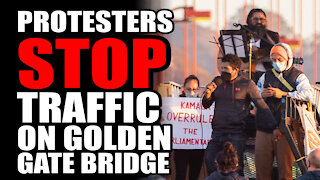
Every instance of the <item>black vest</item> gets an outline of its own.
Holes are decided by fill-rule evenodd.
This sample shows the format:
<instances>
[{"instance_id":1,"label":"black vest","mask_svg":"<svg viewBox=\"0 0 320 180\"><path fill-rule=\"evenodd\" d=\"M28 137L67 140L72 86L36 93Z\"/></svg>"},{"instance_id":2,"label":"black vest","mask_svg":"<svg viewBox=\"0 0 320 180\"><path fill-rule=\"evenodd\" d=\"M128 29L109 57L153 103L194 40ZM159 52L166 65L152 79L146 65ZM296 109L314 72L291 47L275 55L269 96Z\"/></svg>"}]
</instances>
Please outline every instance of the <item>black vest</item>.
<instances>
[{"instance_id":1,"label":"black vest","mask_svg":"<svg viewBox=\"0 0 320 180\"><path fill-rule=\"evenodd\" d=\"M278 79L273 73L271 69L266 71L265 76L264 88L268 88L270 83L271 87L277 88L285 92L289 92L289 91ZM269 97L265 99L265 101L269 107L279 125L281 118L281 99L280 99L273 97ZM299 75L303 73L294 67L292 67L287 70L283 72L282 71L283 77L293 88L293 91L296 91L296 80Z\"/></svg>"}]
</instances>

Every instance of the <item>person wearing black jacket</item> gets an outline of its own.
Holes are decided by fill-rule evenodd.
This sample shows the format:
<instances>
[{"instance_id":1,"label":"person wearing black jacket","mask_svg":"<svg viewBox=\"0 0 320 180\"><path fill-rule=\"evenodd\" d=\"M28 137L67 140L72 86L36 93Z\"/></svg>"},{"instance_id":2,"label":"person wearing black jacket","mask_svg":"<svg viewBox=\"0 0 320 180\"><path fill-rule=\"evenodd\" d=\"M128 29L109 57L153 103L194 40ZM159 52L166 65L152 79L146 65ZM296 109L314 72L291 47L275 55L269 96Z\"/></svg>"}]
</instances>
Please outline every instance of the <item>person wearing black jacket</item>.
<instances>
[{"instance_id":1,"label":"person wearing black jacket","mask_svg":"<svg viewBox=\"0 0 320 180\"><path fill-rule=\"evenodd\" d=\"M244 39L246 45L249 52L249 47L250 35L252 40L252 68L251 70L253 82L257 83L261 75L267 70L273 68L269 60L269 53L274 44L279 43L279 33L272 31L267 29L267 17L265 12L261 9L251 9L247 17L246 21L247 25L242 25L240 30L245 32L247 39ZM242 62L241 71L249 77L249 60L248 56L245 58L241 58ZM220 67L221 59L223 56L223 51L221 50L218 55L217 61L218 71ZM224 43L221 35L218 40L220 44Z\"/></svg>"},{"instance_id":2,"label":"person wearing black jacket","mask_svg":"<svg viewBox=\"0 0 320 180\"><path fill-rule=\"evenodd\" d=\"M252 65L253 79L256 84L261 76L267 70L272 68L272 65L269 60L269 55L270 51L274 44L279 43L279 33L266 29L267 23L267 18L265 12L261 9L252 9L249 13L246 20L247 24L242 26L241 30L245 30L248 38L250 34L254 35L252 37ZM249 44L249 38L247 42Z\"/></svg>"},{"instance_id":3,"label":"person wearing black jacket","mask_svg":"<svg viewBox=\"0 0 320 180\"><path fill-rule=\"evenodd\" d=\"M306 174L299 178L296 179L299 180L319 180L320 178L320 147L309 153L307 160L308 172Z\"/></svg>"},{"instance_id":4,"label":"person wearing black jacket","mask_svg":"<svg viewBox=\"0 0 320 180\"><path fill-rule=\"evenodd\" d=\"M222 150L223 145L226 141L230 141L233 145L236 148L239 160L239 168L238 173L243 176L243 153L245 149L245 142L246 138L245 133L245 127L246 123L245 120L249 113L249 106L252 101L257 108L256 118L258 119L257 123L262 123L258 127L268 132L276 132L276 122L269 108L262 98L254 82L253 81L238 75L242 60L235 55L227 54L222 58L221 69L221 75L222 83L218 87L214 81L207 85L207 89L203 97L202 102L204 108L209 108L215 101L214 116L212 123L212 139L209 143L205 152L205 158L208 174L214 172L217 168L215 163L215 159L218 152Z\"/></svg>"}]
</instances>

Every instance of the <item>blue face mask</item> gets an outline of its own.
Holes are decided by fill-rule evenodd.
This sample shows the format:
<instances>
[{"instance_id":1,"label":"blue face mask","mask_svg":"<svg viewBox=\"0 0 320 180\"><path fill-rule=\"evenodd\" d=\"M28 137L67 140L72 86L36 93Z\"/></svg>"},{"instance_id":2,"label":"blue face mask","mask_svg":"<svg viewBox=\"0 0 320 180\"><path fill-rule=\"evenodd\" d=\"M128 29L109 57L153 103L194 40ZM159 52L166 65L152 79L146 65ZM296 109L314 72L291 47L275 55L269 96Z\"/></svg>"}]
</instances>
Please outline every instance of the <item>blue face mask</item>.
<instances>
[{"instance_id":1,"label":"blue face mask","mask_svg":"<svg viewBox=\"0 0 320 180\"><path fill-rule=\"evenodd\" d=\"M286 68L286 61L282 61L284 62L273 62L272 65L275 70L279 72L283 72Z\"/></svg>"}]
</instances>

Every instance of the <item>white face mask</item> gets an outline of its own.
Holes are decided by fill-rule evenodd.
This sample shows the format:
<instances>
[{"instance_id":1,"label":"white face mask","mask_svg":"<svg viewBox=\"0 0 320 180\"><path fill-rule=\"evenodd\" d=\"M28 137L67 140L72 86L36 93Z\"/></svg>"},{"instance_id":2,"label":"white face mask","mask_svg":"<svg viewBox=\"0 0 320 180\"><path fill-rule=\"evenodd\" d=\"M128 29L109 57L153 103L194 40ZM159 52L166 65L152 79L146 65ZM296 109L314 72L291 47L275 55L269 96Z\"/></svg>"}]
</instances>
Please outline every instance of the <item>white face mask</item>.
<instances>
[{"instance_id":1,"label":"white face mask","mask_svg":"<svg viewBox=\"0 0 320 180\"><path fill-rule=\"evenodd\" d=\"M283 72L286 68L287 67L286 63L288 62L284 61L282 62L273 62L272 65L275 70L279 72Z\"/></svg>"},{"instance_id":2,"label":"white face mask","mask_svg":"<svg viewBox=\"0 0 320 180\"><path fill-rule=\"evenodd\" d=\"M188 91L186 92L185 93L186 97L198 97L198 93L197 93L193 91Z\"/></svg>"}]
</instances>

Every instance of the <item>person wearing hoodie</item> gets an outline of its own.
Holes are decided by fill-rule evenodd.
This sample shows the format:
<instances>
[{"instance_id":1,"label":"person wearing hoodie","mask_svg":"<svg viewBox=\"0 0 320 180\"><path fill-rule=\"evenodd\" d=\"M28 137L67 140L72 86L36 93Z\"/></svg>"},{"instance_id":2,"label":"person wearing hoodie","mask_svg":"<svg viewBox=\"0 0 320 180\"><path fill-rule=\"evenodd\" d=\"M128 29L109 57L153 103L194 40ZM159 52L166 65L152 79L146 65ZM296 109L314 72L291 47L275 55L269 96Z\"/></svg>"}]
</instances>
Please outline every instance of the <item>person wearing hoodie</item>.
<instances>
[{"instance_id":1,"label":"person wearing hoodie","mask_svg":"<svg viewBox=\"0 0 320 180\"><path fill-rule=\"evenodd\" d=\"M205 152L205 158L208 174L214 172L217 168L214 160L219 151L221 151L225 142L230 141L237 151L239 160L239 166L238 173L243 176L243 155L245 148L246 136L245 132L246 122L246 118L250 111L249 107L251 102L253 102L257 108L256 118L258 122L264 124L263 130L272 133L275 128L276 130L276 122L269 108L262 98L257 88L256 84L253 81L238 75L241 64L241 59L235 55L231 54L227 54L222 58L221 69L221 77L217 77L214 79L222 79L220 83L214 80L207 85L207 89L202 99L202 104L204 108L210 107L215 101L214 115L212 122L212 130L211 141L209 142Z\"/></svg>"},{"instance_id":2,"label":"person wearing hoodie","mask_svg":"<svg viewBox=\"0 0 320 180\"><path fill-rule=\"evenodd\" d=\"M224 143L223 151L222 149L217 155L216 161L217 167L218 170L210 174L206 179L207 180L248 180L248 178L245 178L239 175L236 171L238 168L238 159L236 150L232 144L232 143L228 141Z\"/></svg>"},{"instance_id":3,"label":"person wearing hoodie","mask_svg":"<svg viewBox=\"0 0 320 180\"><path fill-rule=\"evenodd\" d=\"M257 84L258 89L268 105L273 115L277 122L277 126L278 128L281 120L281 98L284 96L288 96L299 100L310 101L313 95L313 90L307 77L299 70L292 66L293 62L293 55L290 46L284 43L276 43L270 51L270 58L273 68L265 72L260 78ZM285 136L277 129L280 139L274 139L270 133L263 130L264 124L257 122L257 126L255 150L256 172L257 180L265 179L268 180L272 178L272 172L274 156L276 156L279 175L279 179L288 179L292 180L292 168L294 157Z\"/></svg>"}]
</instances>

